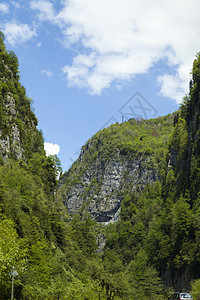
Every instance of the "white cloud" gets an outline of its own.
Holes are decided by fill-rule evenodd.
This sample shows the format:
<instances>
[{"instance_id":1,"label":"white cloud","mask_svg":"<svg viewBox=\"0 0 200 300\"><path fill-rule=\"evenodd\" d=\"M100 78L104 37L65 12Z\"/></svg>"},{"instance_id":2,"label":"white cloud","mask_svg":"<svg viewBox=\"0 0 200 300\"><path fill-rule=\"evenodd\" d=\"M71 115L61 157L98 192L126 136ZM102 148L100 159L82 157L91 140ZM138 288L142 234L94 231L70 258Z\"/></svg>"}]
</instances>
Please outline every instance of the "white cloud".
<instances>
[{"instance_id":1,"label":"white cloud","mask_svg":"<svg viewBox=\"0 0 200 300\"><path fill-rule=\"evenodd\" d=\"M38 42L37 45L38 48L40 48L42 44L41 42Z\"/></svg>"},{"instance_id":2,"label":"white cloud","mask_svg":"<svg viewBox=\"0 0 200 300\"><path fill-rule=\"evenodd\" d=\"M199 33L200 23L199 13L200 9L200 1L196 0L172 0L164 1L156 0L152 1L146 0L109 0L62 0L63 7L57 14L51 1L33 0L31 3L31 8L39 11L38 17L42 21L49 21L60 27L63 34L63 40L67 46L72 46L77 44L79 51L74 57L72 63L63 67L63 71L66 75L69 84L78 86L82 88L87 88L91 94L101 94L102 90L109 87L113 84L119 87L124 81L128 81L138 74L145 73L161 59L167 59L167 63L169 67L173 68L173 74L162 74L157 78L161 88L160 91L162 95L175 99L179 102L188 89L188 85L189 75L196 52L200 50L200 37Z\"/></svg>"},{"instance_id":3,"label":"white cloud","mask_svg":"<svg viewBox=\"0 0 200 300\"><path fill-rule=\"evenodd\" d=\"M36 1L34 0L30 2L30 8L34 10L38 10L39 12L38 18L42 21L46 20L53 21L55 14L53 6L53 4L49 1L40 0Z\"/></svg>"},{"instance_id":4,"label":"white cloud","mask_svg":"<svg viewBox=\"0 0 200 300\"><path fill-rule=\"evenodd\" d=\"M47 156L52 155L57 155L60 151L60 147L59 145L47 142L44 143L44 148L46 152Z\"/></svg>"},{"instance_id":5,"label":"white cloud","mask_svg":"<svg viewBox=\"0 0 200 300\"><path fill-rule=\"evenodd\" d=\"M9 43L14 46L15 45L18 43L22 43L26 42L32 38L34 36L36 36L36 33L34 29L32 30L28 24L23 24L14 22L12 23L8 23L4 24L3 29L3 31L5 35L8 42Z\"/></svg>"},{"instance_id":6,"label":"white cloud","mask_svg":"<svg viewBox=\"0 0 200 300\"><path fill-rule=\"evenodd\" d=\"M42 70L41 73L42 74L46 75L49 79L50 78L53 76L53 72L52 72L49 70Z\"/></svg>"},{"instance_id":7,"label":"white cloud","mask_svg":"<svg viewBox=\"0 0 200 300\"><path fill-rule=\"evenodd\" d=\"M167 75L159 76L158 79L158 84L160 84L161 88L160 93L165 97L171 98L177 100L175 101L180 102L186 91L184 87L189 86L188 80L185 81L180 78L179 74L175 74L177 75Z\"/></svg>"},{"instance_id":8,"label":"white cloud","mask_svg":"<svg viewBox=\"0 0 200 300\"><path fill-rule=\"evenodd\" d=\"M5 14L8 13L9 13L9 5L6 3L0 3L0 12Z\"/></svg>"}]
</instances>

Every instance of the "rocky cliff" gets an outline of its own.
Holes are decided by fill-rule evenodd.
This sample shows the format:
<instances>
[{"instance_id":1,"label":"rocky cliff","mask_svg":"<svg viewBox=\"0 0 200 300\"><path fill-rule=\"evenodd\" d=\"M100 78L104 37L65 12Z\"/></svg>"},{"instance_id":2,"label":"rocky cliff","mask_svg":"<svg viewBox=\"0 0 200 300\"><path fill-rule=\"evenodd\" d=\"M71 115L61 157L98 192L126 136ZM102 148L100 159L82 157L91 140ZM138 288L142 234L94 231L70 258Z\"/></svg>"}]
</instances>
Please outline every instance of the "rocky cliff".
<instances>
[{"instance_id":1,"label":"rocky cliff","mask_svg":"<svg viewBox=\"0 0 200 300\"><path fill-rule=\"evenodd\" d=\"M119 154L112 158L102 167L101 161L96 161L90 165L90 167L86 169L83 175L79 177L80 182L72 186L69 191L62 193L64 199L64 203L71 214L85 211L89 213L99 222L107 222L114 221L118 218L120 210L120 204L123 198L123 192L127 189L140 191L148 183L154 182L158 176L157 171L153 166L149 166L150 159L144 158L127 159Z\"/></svg>"},{"instance_id":2,"label":"rocky cliff","mask_svg":"<svg viewBox=\"0 0 200 300\"><path fill-rule=\"evenodd\" d=\"M8 117L8 124L11 126L9 131L10 131L8 135L4 135L3 129L0 130L0 153L3 158L7 158L11 156L11 154L17 158L18 159L22 159L24 153L23 148L21 144L21 138L19 129L16 123L15 124L16 114L16 107L14 98L12 93L7 92L3 99L4 99L2 105L4 105L4 112Z\"/></svg>"},{"instance_id":3,"label":"rocky cliff","mask_svg":"<svg viewBox=\"0 0 200 300\"><path fill-rule=\"evenodd\" d=\"M34 151L38 150L37 145L41 144L43 148L42 136L37 129L37 120L31 108L31 100L26 95L25 88L20 84L19 80L18 61L16 55L12 52L6 51L3 41L4 38L2 33L0 33L0 157L4 160L9 158L13 158L19 160L29 158Z\"/></svg>"},{"instance_id":4,"label":"rocky cliff","mask_svg":"<svg viewBox=\"0 0 200 300\"><path fill-rule=\"evenodd\" d=\"M74 164L68 173L64 174L60 182L59 194L61 197L70 214L81 213L90 213L97 222L107 223L116 221L119 218L121 202L128 191L137 193L144 189L147 184L151 184L159 178L161 162L164 158L166 150L166 144L172 128L172 116L147 121L145 120L137 122L132 119L121 124L116 124L98 133L82 147L81 153L79 158Z\"/></svg>"}]
</instances>

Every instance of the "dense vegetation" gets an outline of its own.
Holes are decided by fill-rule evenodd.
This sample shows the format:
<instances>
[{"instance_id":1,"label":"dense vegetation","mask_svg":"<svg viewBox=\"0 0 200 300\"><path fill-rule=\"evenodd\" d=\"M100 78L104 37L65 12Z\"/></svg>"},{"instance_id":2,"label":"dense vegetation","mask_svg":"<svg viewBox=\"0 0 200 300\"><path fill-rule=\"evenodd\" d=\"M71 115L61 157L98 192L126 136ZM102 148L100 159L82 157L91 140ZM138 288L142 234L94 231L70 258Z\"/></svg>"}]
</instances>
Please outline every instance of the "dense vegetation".
<instances>
[{"instance_id":1,"label":"dense vegetation","mask_svg":"<svg viewBox=\"0 0 200 300\"><path fill-rule=\"evenodd\" d=\"M62 203L57 200L56 192L57 186L57 173L60 168L56 157L46 157L42 134L36 128L37 120L31 108L31 101L26 95L24 87L19 82L18 62L15 55L5 49L3 33L0 37L0 141L1 151L0 174L0 299L9 299L11 292L11 280L10 271L14 265L19 275L15 277L15 299L100 299L106 299L110 282L109 276L103 269L100 259L97 255L93 221L89 217L82 220L77 216L70 223L67 217L66 210ZM9 139L10 145L14 145L13 127L18 129L20 134L20 142L17 149L10 147L8 153L4 152L5 139ZM18 156L18 152L22 152L23 156Z\"/></svg>"},{"instance_id":2,"label":"dense vegetation","mask_svg":"<svg viewBox=\"0 0 200 300\"><path fill-rule=\"evenodd\" d=\"M191 283L195 299L200 299L199 287L200 281L200 261L199 257L200 251L199 245L200 227L199 225L200 215L199 156L199 133L200 125L199 121L200 91L200 56L198 54L194 64L189 96L185 97L180 110L174 117L174 129L168 144L168 153L166 156L166 162L163 161L161 178L153 186L147 185L144 191L140 194L134 193L127 193L123 200L122 205L121 219L115 224L110 226L107 232L107 243L104 252L104 256L114 257L116 254L122 263L129 269L140 288L144 291L141 282L145 282L144 277L146 273L151 268L151 277L154 272L162 278L167 286L175 286L178 290L184 287L188 289ZM174 162L168 165L169 160Z\"/></svg>"},{"instance_id":3,"label":"dense vegetation","mask_svg":"<svg viewBox=\"0 0 200 300\"><path fill-rule=\"evenodd\" d=\"M200 210L199 203L200 195L199 191L200 175L199 170L200 160L199 156L200 128L199 115L200 97L200 55L198 54L194 62L189 94L184 98L179 111L169 116L152 120L145 120L137 121L133 119L121 124L115 124L99 132L84 146L80 157L64 177L63 181L70 190L70 185L81 184L80 180L82 175L94 161L101 160L102 166L119 154L126 157L150 157L149 163L156 167L159 173L159 180L152 185L147 184L143 192L134 192L130 189L123 190L123 200L121 204L121 215L118 221L108 227L105 233L106 237L106 246L101 254L106 269L114 275L119 276L124 280L124 286L127 293L126 297L144 299L155 299L163 293L162 284L169 288L173 287L178 290L183 289L190 289L192 284L192 293L200 300L200 294L198 290L200 283L199 235L200 237L199 214Z\"/></svg>"},{"instance_id":4,"label":"dense vegetation","mask_svg":"<svg viewBox=\"0 0 200 300\"><path fill-rule=\"evenodd\" d=\"M179 112L165 117L146 121L131 120L122 124L116 124L99 132L83 148L84 152L88 148L90 155L84 157L84 163L81 168L79 159L69 172L74 172L73 182L68 182L69 186L76 182L86 166L101 158L104 165L110 156L115 157L115 152L128 157L140 156L149 157L159 172L159 180L152 185L147 185L142 192L124 191L120 219L115 223L103 228L94 222L89 215L75 215L72 219L68 218L67 210L57 196L57 174L59 166L57 158L45 156L42 133L37 130L37 120L31 108L31 101L27 96L24 88L19 81L18 62L14 53L6 50L2 33L0 33L0 144L7 136L12 141L12 128L17 125L20 135L20 145L23 155L19 158L11 148L9 155L1 152L0 171L0 300L9 299L11 291L11 280L10 271L14 265L19 275L15 277L15 299L52 299L109 300L116 299L165 299L170 287L192 286L193 295L199 300L200 272L200 207L199 130L200 55L198 55L194 63L189 95L185 98ZM96 237L99 232L106 237L106 246L99 255L97 251ZM15 100L13 114L9 115L8 102L11 98Z\"/></svg>"}]
</instances>

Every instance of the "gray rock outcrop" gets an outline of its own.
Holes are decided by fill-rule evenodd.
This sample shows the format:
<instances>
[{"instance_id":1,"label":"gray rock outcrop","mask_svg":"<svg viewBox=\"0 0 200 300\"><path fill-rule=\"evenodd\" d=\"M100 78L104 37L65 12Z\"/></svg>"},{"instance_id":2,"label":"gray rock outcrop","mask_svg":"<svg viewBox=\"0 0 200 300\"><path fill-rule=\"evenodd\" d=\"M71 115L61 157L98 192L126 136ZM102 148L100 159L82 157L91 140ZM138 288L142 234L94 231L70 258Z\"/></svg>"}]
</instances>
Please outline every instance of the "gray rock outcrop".
<instances>
[{"instance_id":1,"label":"gray rock outcrop","mask_svg":"<svg viewBox=\"0 0 200 300\"><path fill-rule=\"evenodd\" d=\"M23 152L24 152L23 148L21 144L20 132L18 128L16 122L15 124L16 112L15 101L13 96L12 93L8 92L6 97L4 99L4 114L7 118L7 125L5 122L5 126L8 128L6 133L1 130L0 131L0 154L3 159L9 158L10 157L14 157L17 159L21 159L23 156Z\"/></svg>"},{"instance_id":2,"label":"gray rock outcrop","mask_svg":"<svg viewBox=\"0 0 200 300\"><path fill-rule=\"evenodd\" d=\"M107 223L114 222L119 218L121 202L124 197L124 192L128 190L133 191L141 191L147 183L152 183L157 180L158 177L155 168L153 168L149 157L145 157L128 159L127 157L123 156L118 153L118 154L113 157L104 165L99 158L85 169L83 174L79 177L77 183L65 187L62 183L59 192L62 196L63 201L70 214L81 213L86 212L92 215L93 218L99 222L107 224ZM84 154L82 153L78 160L81 161ZM70 180L71 173L67 175ZM64 183L66 178L62 179Z\"/></svg>"}]
</instances>

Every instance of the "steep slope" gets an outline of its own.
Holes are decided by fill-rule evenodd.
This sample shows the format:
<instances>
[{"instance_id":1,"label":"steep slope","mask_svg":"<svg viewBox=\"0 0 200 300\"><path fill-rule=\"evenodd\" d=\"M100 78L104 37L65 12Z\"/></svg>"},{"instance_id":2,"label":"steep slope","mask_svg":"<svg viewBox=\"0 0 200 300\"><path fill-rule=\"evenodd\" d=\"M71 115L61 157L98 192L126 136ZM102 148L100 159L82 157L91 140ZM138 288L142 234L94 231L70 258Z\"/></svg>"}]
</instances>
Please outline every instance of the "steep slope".
<instances>
[{"instance_id":1,"label":"steep slope","mask_svg":"<svg viewBox=\"0 0 200 300\"><path fill-rule=\"evenodd\" d=\"M138 291L137 286L132 283L130 272L120 263L120 270L116 273L110 264L109 260L103 259L102 254L98 255L96 241L98 226L88 215L81 216L77 215L69 218L65 207L57 196L57 185L56 176L57 169L55 157L46 157L42 135L37 129L37 120L31 109L31 102L26 95L25 90L19 82L18 64L16 56L6 50L3 40L3 36L0 32L0 134L0 258L0 300L10 299L11 289L11 279L10 272L14 265L18 273L14 282L14 298L25 300L51 300L58 299L62 300L87 299L95 300L132 299ZM158 287L152 295L163 294L162 285L156 273L154 278ZM145 300L145 293L142 288L138 296ZM131 145L125 143L126 152ZM151 282L146 287L151 289ZM144 157L150 152L149 148Z\"/></svg>"},{"instance_id":2,"label":"steep slope","mask_svg":"<svg viewBox=\"0 0 200 300\"><path fill-rule=\"evenodd\" d=\"M97 256L93 222L89 219L82 220L76 219L69 224L65 207L56 197L57 175L56 159L45 155L43 138L36 126L38 121L31 109L31 100L26 96L25 89L19 82L18 62L14 53L6 51L3 35L0 31L0 296L1 300L10 299L11 289L11 279L10 272L14 265L18 273L15 278L14 299L30 300L59 299L100 299L106 299L106 291L102 280L98 277L92 278L91 264L99 265L99 260ZM104 283L109 284L105 277ZM88 256L91 257L88 263Z\"/></svg>"},{"instance_id":3,"label":"steep slope","mask_svg":"<svg viewBox=\"0 0 200 300\"><path fill-rule=\"evenodd\" d=\"M15 298L24 300L65 299L117 300L122 299L167 299L167 287L178 289L189 289L192 281L196 279L193 284L193 292L197 299L200 297L199 289L200 283L200 199L199 194L200 172L199 133L200 79L200 55L194 62L192 78L190 85L190 93L184 100L179 112L158 119L137 121L133 120L120 124L116 124L99 132L83 147L79 158L62 178L57 193L56 162L53 157L46 157L42 135L37 129L37 120L31 109L31 101L26 95L25 90L19 82L18 63L15 54L7 51L0 32L0 191L0 299L4 300L10 297L11 285L10 270L14 265L20 275L15 278ZM99 231L105 238L105 246L98 255L96 242Z\"/></svg>"},{"instance_id":4,"label":"steep slope","mask_svg":"<svg viewBox=\"0 0 200 300\"><path fill-rule=\"evenodd\" d=\"M199 238L200 234L199 218L200 214L199 198L200 186L200 94L200 55L198 54L193 66L192 77L190 84L190 93L184 99L179 111L172 116L139 122L131 120L122 124L116 124L99 132L83 147L79 158L61 180L60 185L60 196L71 214L78 213L82 215L89 212L99 223L106 222L110 224L106 230L106 243L102 253L103 260L114 275L123 270L129 274L132 284L132 291L137 285L139 294L149 299L153 290L159 294L155 287L159 285L158 275L164 282L166 287L172 287L178 290L190 288L192 282L196 279L192 291L199 297L198 289L200 282ZM145 283L151 281L150 290L144 293Z\"/></svg>"},{"instance_id":5,"label":"steep slope","mask_svg":"<svg viewBox=\"0 0 200 300\"><path fill-rule=\"evenodd\" d=\"M127 191L140 193L148 183L151 184L160 178L167 149L167 145L173 126L173 115L168 116L151 120L142 120L138 121L131 119L127 122L112 125L108 128L100 131L82 147L80 156L69 171L61 178L59 193L70 214L87 212L90 213L97 222L113 222L119 217L121 202Z\"/></svg>"},{"instance_id":6,"label":"steep slope","mask_svg":"<svg viewBox=\"0 0 200 300\"><path fill-rule=\"evenodd\" d=\"M9 158L26 159L30 156L33 151L38 151L40 145L42 150L42 137L40 133L36 128L37 124L37 120L31 109L31 100L26 96L25 89L19 82L18 61L14 53L5 51L5 47L3 43L3 36L1 33L0 38L1 47L0 52L0 154L3 159Z\"/></svg>"},{"instance_id":7,"label":"steep slope","mask_svg":"<svg viewBox=\"0 0 200 300\"><path fill-rule=\"evenodd\" d=\"M199 222L200 210L199 202L200 180L199 168L200 164L199 141L200 135L199 126L200 112L199 108L200 104L200 56L198 54L193 66L192 79L190 83L190 93L185 97L180 110L174 117L174 129L168 144L169 151L166 156L167 165L163 166L165 170L162 179L151 186L146 186L143 192L138 195L129 192L122 202L121 218L115 225L109 229L107 236L107 243L104 252L105 257L113 255L117 253L128 265L136 281L144 280L144 275L150 265L158 271L166 286L171 286L178 290L188 290L193 281L193 291L197 298L200 296L199 292L200 262L199 256L200 252L199 242L200 230Z\"/></svg>"}]
</instances>

